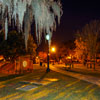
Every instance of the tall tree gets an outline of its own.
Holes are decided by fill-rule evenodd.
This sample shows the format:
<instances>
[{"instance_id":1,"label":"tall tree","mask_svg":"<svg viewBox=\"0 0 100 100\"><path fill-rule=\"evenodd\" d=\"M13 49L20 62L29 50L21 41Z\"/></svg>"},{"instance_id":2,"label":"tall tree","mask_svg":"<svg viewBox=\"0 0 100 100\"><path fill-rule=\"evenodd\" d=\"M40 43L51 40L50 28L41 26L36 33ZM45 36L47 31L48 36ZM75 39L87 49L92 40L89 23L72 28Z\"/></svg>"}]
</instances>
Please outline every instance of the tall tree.
<instances>
[{"instance_id":1,"label":"tall tree","mask_svg":"<svg viewBox=\"0 0 100 100\"><path fill-rule=\"evenodd\" d=\"M24 41L24 40L23 36L15 31L10 31L8 35L8 39L6 41L4 38L4 33L0 33L3 34L2 38L2 42L0 44L0 50L1 48L0 53L6 58L4 59L8 59L8 58L13 61L14 60L17 58L15 57L25 54L25 45L23 41Z\"/></svg>"},{"instance_id":2,"label":"tall tree","mask_svg":"<svg viewBox=\"0 0 100 100\"><path fill-rule=\"evenodd\" d=\"M15 22L15 24L18 28L20 32L21 31L23 30L23 21L24 23L25 42L27 47L28 33L29 35L30 31L31 26L33 19L35 22L36 34L38 42L39 43L40 43L42 34L47 35L45 34L49 34L50 35L50 39L51 39L53 31L56 29L56 22L57 20L59 24L60 23L60 19L62 15L62 8L61 1L59 0L0 0L0 15L2 16L1 19L3 20L5 29L5 38L7 39L8 28L8 24L11 24L13 19L13 22Z\"/></svg>"},{"instance_id":3,"label":"tall tree","mask_svg":"<svg viewBox=\"0 0 100 100\"><path fill-rule=\"evenodd\" d=\"M75 49L78 54L81 52L81 54L83 57L84 60L84 56L85 58L87 54L90 60L95 59L97 51L98 51L98 43L97 45L98 38L100 31L100 21L98 20L94 20L96 21L93 21L88 24L87 24L83 27L81 31L78 31L77 36L75 41L76 47L76 49Z\"/></svg>"},{"instance_id":4,"label":"tall tree","mask_svg":"<svg viewBox=\"0 0 100 100\"><path fill-rule=\"evenodd\" d=\"M27 48L27 54L31 55L33 57L37 56L36 55L36 51L37 47L36 43L35 43L33 38L31 34L30 33L27 43L28 41L27 45L28 43Z\"/></svg>"},{"instance_id":5,"label":"tall tree","mask_svg":"<svg viewBox=\"0 0 100 100\"><path fill-rule=\"evenodd\" d=\"M9 39L5 40L4 37L4 32L0 32L0 54L4 56L6 60L7 59L8 59L12 61L13 61L19 56L21 56L27 54L32 55L33 58L36 54L36 49L37 47L34 41L32 36L30 34L29 36L28 43L28 47L26 52L24 38L23 34L17 32L13 30L14 31L10 31L7 38Z\"/></svg>"},{"instance_id":6,"label":"tall tree","mask_svg":"<svg viewBox=\"0 0 100 100\"><path fill-rule=\"evenodd\" d=\"M77 37L75 41L74 42L76 46L75 51L75 56L78 60L83 58L83 55L87 53L86 50L87 52L86 44L82 39L81 37Z\"/></svg>"}]
</instances>

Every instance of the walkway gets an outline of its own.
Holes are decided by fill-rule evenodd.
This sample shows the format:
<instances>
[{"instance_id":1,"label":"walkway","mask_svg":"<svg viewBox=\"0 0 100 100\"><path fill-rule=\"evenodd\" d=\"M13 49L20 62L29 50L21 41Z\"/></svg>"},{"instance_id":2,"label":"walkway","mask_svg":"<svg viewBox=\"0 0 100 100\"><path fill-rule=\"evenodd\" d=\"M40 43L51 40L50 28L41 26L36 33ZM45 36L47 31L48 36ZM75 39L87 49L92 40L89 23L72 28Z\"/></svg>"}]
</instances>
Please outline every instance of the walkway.
<instances>
[{"instance_id":1,"label":"walkway","mask_svg":"<svg viewBox=\"0 0 100 100\"><path fill-rule=\"evenodd\" d=\"M94 77L93 76L78 74L80 73L69 72L57 67L55 67L51 65L50 68L52 70L63 74L66 75L76 78L78 78L78 79L86 81L100 86L100 78Z\"/></svg>"}]
</instances>

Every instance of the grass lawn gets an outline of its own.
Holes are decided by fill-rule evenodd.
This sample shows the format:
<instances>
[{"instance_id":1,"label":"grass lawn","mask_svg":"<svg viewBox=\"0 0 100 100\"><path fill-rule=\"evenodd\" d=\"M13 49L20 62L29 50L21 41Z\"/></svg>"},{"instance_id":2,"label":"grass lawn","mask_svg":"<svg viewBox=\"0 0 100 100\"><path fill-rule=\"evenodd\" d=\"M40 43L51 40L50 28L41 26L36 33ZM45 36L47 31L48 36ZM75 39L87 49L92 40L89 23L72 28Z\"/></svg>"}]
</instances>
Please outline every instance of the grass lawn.
<instances>
[{"instance_id":1,"label":"grass lawn","mask_svg":"<svg viewBox=\"0 0 100 100\"><path fill-rule=\"evenodd\" d=\"M52 71L48 73L45 73L46 69L45 68L41 68L39 69L34 69L33 73L31 73L15 77L11 77L4 80L3 81L1 77L0 84L0 100L100 100L100 87L84 81L67 76L61 74L56 72ZM15 89L21 86L20 82L23 81L31 81L35 79L39 79L37 80L41 81L46 78L49 79L49 78L58 79L58 81L55 81L50 83L46 85L41 85L37 88L34 89L30 91L25 91L17 90Z\"/></svg>"}]
</instances>

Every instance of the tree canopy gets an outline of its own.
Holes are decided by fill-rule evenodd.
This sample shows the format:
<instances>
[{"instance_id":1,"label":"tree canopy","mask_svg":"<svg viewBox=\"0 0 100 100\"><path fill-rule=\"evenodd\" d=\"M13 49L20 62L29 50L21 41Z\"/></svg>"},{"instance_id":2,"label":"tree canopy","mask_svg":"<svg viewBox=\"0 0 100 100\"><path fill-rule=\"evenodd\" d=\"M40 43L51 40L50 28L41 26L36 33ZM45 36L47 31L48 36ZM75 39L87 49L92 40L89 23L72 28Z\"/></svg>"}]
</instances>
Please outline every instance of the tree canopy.
<instances>
[{"instance_id":1,"label":"tree canopy","mask_svg":"<svg viewBox=\"0 0 100 100\"><path fill-rule=\"evenodd\" d=\"M9 25L13 22L17 26L19 31L23 31L25 36L25 43L27 47L27 42L29 34L31 29L31 25L34 19L35 23L35 27L36 33L35 31L37 38L39 44L41 39L42 34L49 34L51 38L52 36L53 31L56 29L56 22L57 20L59 24L60 23L60 19L62 15L62 8L61 1L59 0L0 0L0 17L2 21L2 24L5 29L5 39L7 39L8 28L8 24ZM23 26L24 26L24 30L23 30ZM24 25L23 24L24 22Z\"/></svg>"},{"instance_id":2,"label":"tree canopy","mask_svg":"<svg viewBox=\"0 0 100 100\"><path fill-rule=\"evenodd\" d=\"M89 59L93 59L95 56L98 50L98 42L97 42L99 37L100 31L100 21L99 20L95 20L91 22L90 23L85 25L82 29L83 30L78 31L77 34L75 42L76 46L75 52L76 50L76 55L79 57L83 57L83 58L88 55Z\"/></svg>"},{"instance_id":3,"label":"tree canopy","mask_svg":"<svg viewBox=\"0 0 100 100\"><path fill-rule=\"evenodd\" d=\"M5 40L4 37L4 32L1 32L0 35L0 43L1 41L0 46L0 54L3 55L6 60L8 60L8 59L12 61L13 61L19 56L21 56L27 54L35 56L36 54L36 45L32 37L30 35L29 37L28 46L28 50L26 50L25 45L24 38L23 34L19 33L14 30L12 31L10 31L7 38L9 39Z\"/></svg>"}]
</instances>

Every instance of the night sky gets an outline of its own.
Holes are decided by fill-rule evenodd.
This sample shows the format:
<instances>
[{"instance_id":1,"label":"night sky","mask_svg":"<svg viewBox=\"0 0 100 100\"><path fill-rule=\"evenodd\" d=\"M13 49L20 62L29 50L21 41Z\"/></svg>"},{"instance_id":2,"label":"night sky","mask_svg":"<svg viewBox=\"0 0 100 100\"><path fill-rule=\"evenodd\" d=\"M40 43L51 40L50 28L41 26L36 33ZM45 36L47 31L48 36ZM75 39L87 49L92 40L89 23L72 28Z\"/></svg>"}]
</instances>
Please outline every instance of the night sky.
<instances>
[{"instance_id":1,"label":"night sky","mask_svg":"<svg viewBox=\"0 0 100 100\"><path fill-rule=\"evenodd\" d=\"M99 0L98 1L98 2L95 0L94 0L90 2L88 0L86 1L83 0L83 3L82 0L79 1L75 0L62 0L63 10L63 14L61 18L61 24L58 26L57 27L56 33L55 31L52 38L53 43L54 42L59 42L66 41L74 39L75 35L75 32L79 29L80 29L86 24L93 20L100 20L100 5Z\"/></svg>"}]
</instances>

